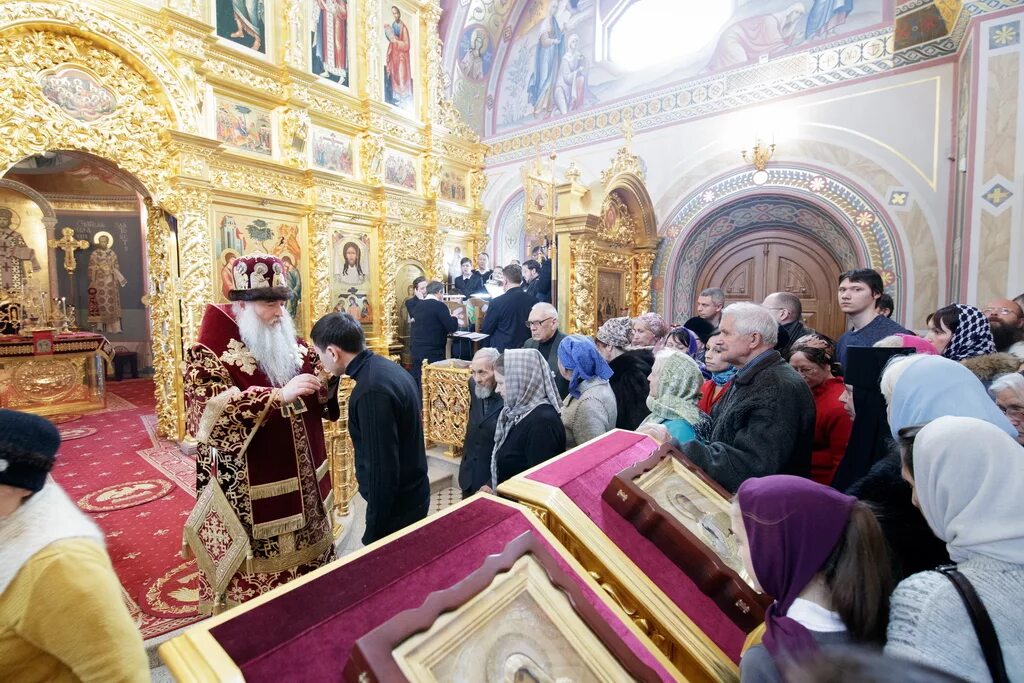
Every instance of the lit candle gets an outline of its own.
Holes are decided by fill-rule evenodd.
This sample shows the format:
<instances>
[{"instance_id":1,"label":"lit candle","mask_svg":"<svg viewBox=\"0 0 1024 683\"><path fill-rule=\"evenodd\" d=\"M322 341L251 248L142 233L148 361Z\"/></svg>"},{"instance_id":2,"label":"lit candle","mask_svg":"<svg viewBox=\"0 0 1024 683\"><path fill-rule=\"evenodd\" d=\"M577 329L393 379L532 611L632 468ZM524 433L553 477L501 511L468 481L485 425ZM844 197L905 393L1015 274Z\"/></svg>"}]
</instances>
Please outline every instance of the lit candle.
<instances>
[{"instance_id":1,"label":"lit candle","mask_svg":"<svg viewBox=\"0 0 1024 683\"><path fill-rule=\"evenodd\" d=\"M61 312L64 317L66 317L67 313L66 302L65 297L61 296Z\"/></svg>"}]
</instances>

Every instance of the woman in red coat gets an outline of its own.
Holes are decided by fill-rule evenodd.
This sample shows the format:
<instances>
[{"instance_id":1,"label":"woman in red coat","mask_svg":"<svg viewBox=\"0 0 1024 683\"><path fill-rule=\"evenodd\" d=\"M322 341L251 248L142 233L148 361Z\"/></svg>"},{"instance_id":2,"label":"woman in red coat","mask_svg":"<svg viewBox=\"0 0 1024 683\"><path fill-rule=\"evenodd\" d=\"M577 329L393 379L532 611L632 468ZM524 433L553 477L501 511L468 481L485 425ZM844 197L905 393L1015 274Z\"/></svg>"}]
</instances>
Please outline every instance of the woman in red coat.
<instances>
[{"instance_id":1,"label":"woman in red coat","mask_svg":"<svg viewBox=\"0 0 1024 683\"><path fill-rule=\"evenodd\" d=\"M813 393L816 407L815 433L812 453L811 478L818 483L830 485L845 451L851 434L852 422L839 400L844 391L843 378L833 376L832 368L835 357L835 347L832 340L819 333L800 337L791 347L789 363L803 378Z\"/></svg>"}]
</instances>

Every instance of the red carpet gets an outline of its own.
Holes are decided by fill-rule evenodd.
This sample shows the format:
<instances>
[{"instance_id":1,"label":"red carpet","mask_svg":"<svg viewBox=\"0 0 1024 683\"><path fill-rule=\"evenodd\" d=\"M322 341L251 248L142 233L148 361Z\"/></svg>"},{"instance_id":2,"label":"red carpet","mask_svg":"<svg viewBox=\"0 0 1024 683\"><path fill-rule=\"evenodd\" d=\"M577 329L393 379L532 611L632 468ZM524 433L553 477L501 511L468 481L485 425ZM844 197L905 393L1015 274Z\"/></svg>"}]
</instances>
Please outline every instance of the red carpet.
<instances>
[{"instance_id":1,"label":"red carpet","mask_svg":"<svg viewBox=\"0 0 1024 683\"><path fill-rule=\"evenodd\" d=\"M108 383L108 406L104 410L87 414L60 429L65 436L53 474L69 495L106 533L107 549L124 589L124 596L145 640L199 620L196 610L197 593L194 562L184 562L180 556L182 524L194 505L195 462L172 443L156 439L152 380L142 379Z\"/></svg>"}]
</instances>

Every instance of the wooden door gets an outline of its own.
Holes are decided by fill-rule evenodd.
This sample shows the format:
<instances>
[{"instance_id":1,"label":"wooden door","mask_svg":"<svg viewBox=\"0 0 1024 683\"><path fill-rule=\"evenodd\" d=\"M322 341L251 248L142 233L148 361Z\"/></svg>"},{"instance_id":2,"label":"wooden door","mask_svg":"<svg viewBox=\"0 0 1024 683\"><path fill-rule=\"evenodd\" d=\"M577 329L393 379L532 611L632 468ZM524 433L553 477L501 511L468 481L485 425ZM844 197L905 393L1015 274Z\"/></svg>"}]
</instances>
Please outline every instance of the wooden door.
<instances>
[{"instance_id":1,"label":"wooden door","mask_svg":"<svg viewBox=\"0 0 1024 683\"><path fill-rule=\"evenodd\" d=\"M762 230L734 240L707 262L698 279L698 292L707 287L720 287L726 292L726 304L741 301L760 303L769 293L787 290L801 299L805 324L836 339L844 330L844 316L838 308L836 290L840 267L826 249L811 239L783 230Z\"/></svg>"}]
</instances>

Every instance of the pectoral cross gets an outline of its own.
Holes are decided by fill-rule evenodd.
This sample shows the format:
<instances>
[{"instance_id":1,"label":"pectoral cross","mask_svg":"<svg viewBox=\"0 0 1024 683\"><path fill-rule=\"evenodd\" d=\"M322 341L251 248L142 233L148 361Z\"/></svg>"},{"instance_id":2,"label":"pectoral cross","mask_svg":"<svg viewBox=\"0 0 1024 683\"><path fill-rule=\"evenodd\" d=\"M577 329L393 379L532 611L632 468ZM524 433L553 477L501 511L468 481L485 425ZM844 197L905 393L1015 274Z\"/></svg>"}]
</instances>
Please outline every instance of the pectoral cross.
<instances>
[{"instance_id":1,"label":"pectoral cross","mask_svg":"<svg viewBox=\"0 0 1024 683\"><path fill-rule=\"evenodd\" d=\"M64 251L64 266L69 276L76 270L76 261L74 255L76 250L89 248L89 242L86 240L79 240L74 238L74 229L65 226L62 231L63 236L60 240L54 239L48 239L48 246L55 249L60 249Z\"/></svg>"}]
</instances>

